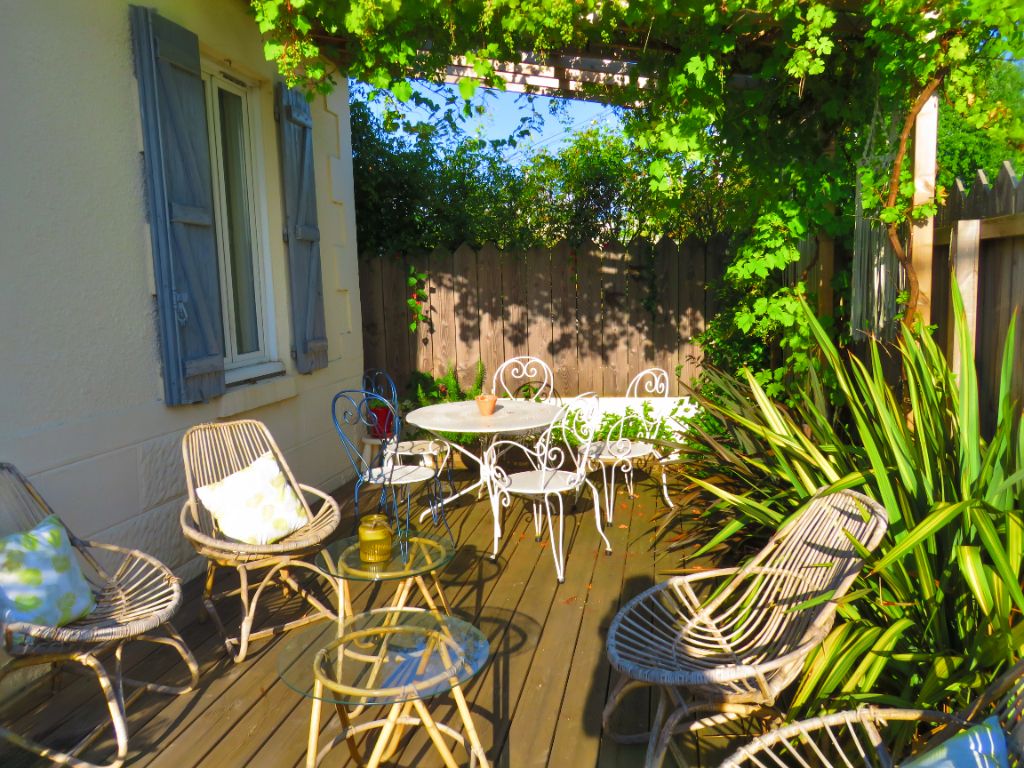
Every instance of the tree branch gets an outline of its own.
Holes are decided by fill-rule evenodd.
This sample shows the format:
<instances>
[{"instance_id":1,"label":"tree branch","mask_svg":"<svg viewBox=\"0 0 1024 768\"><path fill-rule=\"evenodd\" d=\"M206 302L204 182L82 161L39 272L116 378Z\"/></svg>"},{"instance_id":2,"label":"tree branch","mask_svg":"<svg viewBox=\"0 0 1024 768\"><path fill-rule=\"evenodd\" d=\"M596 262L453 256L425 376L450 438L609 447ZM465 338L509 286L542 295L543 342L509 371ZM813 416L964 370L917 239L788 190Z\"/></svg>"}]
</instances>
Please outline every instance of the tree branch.
<instances>
[{"instance_id":1,"label":"tree branch","mask_svg":"<svg viewBox=\"0 0 1024 768\"><path fill-rule=\"evenodd\" d=\"M906 118L900 134L898 148L894 161L889 182L889 192L885 207L893 209L898 198L902 166L908 150L909 139L914 127L917 117L929 99L943 82L946 72L944 68L938 71L917 96L911 109ZM917 307L920 297L920 284L911 260L899 238L898 223L893 221L886 229L894 252L904 269L907 276L908 288L908 299L904 322L908 327L912 326L917 314Z\"/></svg>"}]
</instances>

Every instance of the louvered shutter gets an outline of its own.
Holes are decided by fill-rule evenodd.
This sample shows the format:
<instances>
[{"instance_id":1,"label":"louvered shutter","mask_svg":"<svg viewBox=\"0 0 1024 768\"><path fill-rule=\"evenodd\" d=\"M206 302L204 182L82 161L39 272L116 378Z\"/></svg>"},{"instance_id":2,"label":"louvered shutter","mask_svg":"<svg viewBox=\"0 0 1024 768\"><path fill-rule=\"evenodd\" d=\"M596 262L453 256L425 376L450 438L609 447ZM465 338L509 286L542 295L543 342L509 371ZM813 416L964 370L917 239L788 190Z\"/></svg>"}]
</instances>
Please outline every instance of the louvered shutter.
<instances>
[{"instance_id":1,"label":"louvered shutter","mask_svg":"<svg viewBox=\"0 0 1024 768\"><path fill-rule=\"evenodd\" d=\"M286 221L284 236L287 246L289 268L293 354L299 373L308 373L327 366L327 348L315 181L313 158L312 123L310 107L302 94L279 83L276 94L276 113L278 120Z\"/></svg>"},{"instance_id":2,"label":"louvered shutter","mask_svg":"<svg viewBox=\"0 0 1024 768\"><path fill-rule=\"evenodd\" d=\"M221 394L225 391L223 338L218 266L214 225L207 124L197 36L148 9L131 6L131 21L142 117L147 204L154 260L165 395L167 404L195 403Z\"/></svg>"}]
</instances>

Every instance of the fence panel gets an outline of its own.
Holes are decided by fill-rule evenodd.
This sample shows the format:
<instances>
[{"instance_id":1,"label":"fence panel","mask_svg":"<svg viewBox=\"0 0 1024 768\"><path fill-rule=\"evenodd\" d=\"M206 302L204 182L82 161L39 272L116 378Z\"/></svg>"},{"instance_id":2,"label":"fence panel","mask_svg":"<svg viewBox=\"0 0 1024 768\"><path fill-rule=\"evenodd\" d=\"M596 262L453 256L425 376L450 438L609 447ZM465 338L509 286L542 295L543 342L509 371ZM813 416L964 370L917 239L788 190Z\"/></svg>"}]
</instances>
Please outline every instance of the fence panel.
<instances>
[{"instance_id":1,"label":"fence panel","mask_svg":"<svg viewBox=\"0 0 1024 768\"><path fill-rule=\"evenodd\" d=\"M571 396L579 393L579 377L576 290L576 256L574 250L565 242L551 251L550 268L550 285L552 332L551 340L547 349L537 349L531 342L530 353L553 364L556 392L561 396Z\"/></svg>"},{"instance_id":2,"label":"fence panel","mask_svg":"<svg viewBox=\"0 0 1024 768\"><path fill-rule=\"evenodd\" d=\"M460 383L465 388L472 384L477 362L480 358L480 322L478 292L477 253L464 243L453 254L453 284L455 293L456 341L456 364Z\"/></svg>"},{"instance_id":3,"label":"fence panel","mask_svg":"<svg viewBox=\"0 0 1024 768\"><path fill-rule=\"evenodd\" d=\"M578 392L600 392L603 385L602 368L606 360L603 339L603 321L601 279L601 250L598 245L577 249L576 275L577 361L594 361L589 365L578 364Z\"/></svg>"},{"instance_id":4,"label":"fence panel","mask_svg":"<svg viewBox=\"0 0 1024 768\"><path fill-rule=\"evenodd\" d=\"M605 355L602 368L600 392L609 395L624 392L630 378L628 355L629 312L626 300L627 283L625 250L620 246L616 246L603 254L601 269L603 304L603 330Z\"/></svg>"},{"instance_id":5,"label":"fence panel","mask_svg":"<svg viewBox=\"0 0 1024 768\"><path fill-rule=\"evenodd\" d=\"M436 322L433 332L433 359L430 371L435 377L443 375L452 366L456 365L456 322L455 308L456 304L455 281L456 277L453 266L452 255L445 250L439 249L431 254L430 263L432 282L435 290L436 304L432 303L432 309L436 311Z\"/></svg>"},{"instance_id":6,"label":"fence panel","mask_svg":"<svg viewBox=\"0 0 1024 768\"><path fill-rule=\"evenodd\" d=\"M478 297L480 324L480 347L479 360L483 363L486 381L505 358L504 345L505 332L503 317L502 278L502 264L512 258L503 254L493 245L485 245L477 254Z\"/></svg>"},{"instance_id":7,"label":"fence panel","mask_svg":"<svg viewBox=\"0 0 1024 768\"><path fill-rule=\"evenodd\" d=\"M667 239L654 246L645 242L624 246L574 248L564 242L551 249L534 249L524 253L502 252L490 244L477 251L464 244L453 253L443 249L408 259L366 259L359 264L366 367L387 367L403 389L413 369L441 376L454 366L464 387L472 383L477 361L483 361L488 382L499 364L509 357L526 354L537 356L553 366L557 393L568 396L591 390L607 395L621 395L632 375L655 364L669 370L676 392L675 371L678 364L685 384L700 374L699 350L691 338L703 330L710 313L706 281L721 271L724 249L692 241L679 246ZM408 327L413 317L406 302L411 292L407 284L409 266L425 275L426 317L413 334Z\"/></svg>"}]
</instances>

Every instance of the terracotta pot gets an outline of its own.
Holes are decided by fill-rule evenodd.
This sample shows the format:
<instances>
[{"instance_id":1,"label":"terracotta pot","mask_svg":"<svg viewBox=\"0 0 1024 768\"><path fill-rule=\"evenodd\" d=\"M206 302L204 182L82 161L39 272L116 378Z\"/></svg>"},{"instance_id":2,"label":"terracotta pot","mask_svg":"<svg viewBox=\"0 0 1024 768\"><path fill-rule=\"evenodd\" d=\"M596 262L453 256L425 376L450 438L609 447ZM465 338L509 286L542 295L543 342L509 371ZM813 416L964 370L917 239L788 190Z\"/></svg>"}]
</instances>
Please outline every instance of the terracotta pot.
<instances>
[{"instance_id":1,"label":"terracotta pot","mask_svg":"<svg viewBox=\"0 0 1024 768\"><path fill-rule=\"evenodd\" d=\"M476 403L481 415L486 416L493 415L496 407L496 403L497 399L496 395L490 394L481 394L476 397Z\"/></svg>"}]
</instances>

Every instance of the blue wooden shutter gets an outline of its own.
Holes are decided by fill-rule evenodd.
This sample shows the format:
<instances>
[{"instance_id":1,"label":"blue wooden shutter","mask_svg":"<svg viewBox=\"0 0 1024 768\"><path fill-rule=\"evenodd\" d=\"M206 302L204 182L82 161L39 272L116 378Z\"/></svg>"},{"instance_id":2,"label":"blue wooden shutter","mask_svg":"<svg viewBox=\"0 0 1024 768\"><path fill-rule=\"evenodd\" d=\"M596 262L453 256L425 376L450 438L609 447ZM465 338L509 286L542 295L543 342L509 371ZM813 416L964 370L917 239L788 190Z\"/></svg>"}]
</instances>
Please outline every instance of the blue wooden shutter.
<instances>
[{"instance_id":1,"label":"blue wooden shutter","mask_svg":"<svg viewBox=\"0 0 1024 768\"><path fill-rule=\"evenodd\" d=\"M194 403L222 394L225 389L223 335L218 266L213 214L210 161L204 93L197 36L161 17L149 9L133 6L130 12L143 127L147 206L153 250L165 395L167 404Z\"/></svg>"},{"instance_id":2,"label":"blue wooden shutter","mask_svg":"<svg viewBox=\"0 0 1024 768\"><path fill-rule=\"evenodd\" d=\"M297 369L301 373L308 373L327 366L327 348L315 181L313 158L312 123L309 105L302 94L279 83L277 87L276 115L278 119L286 222L284 237L287 244L289 270L293 351Z\"/></svg>"}]
</instances>

